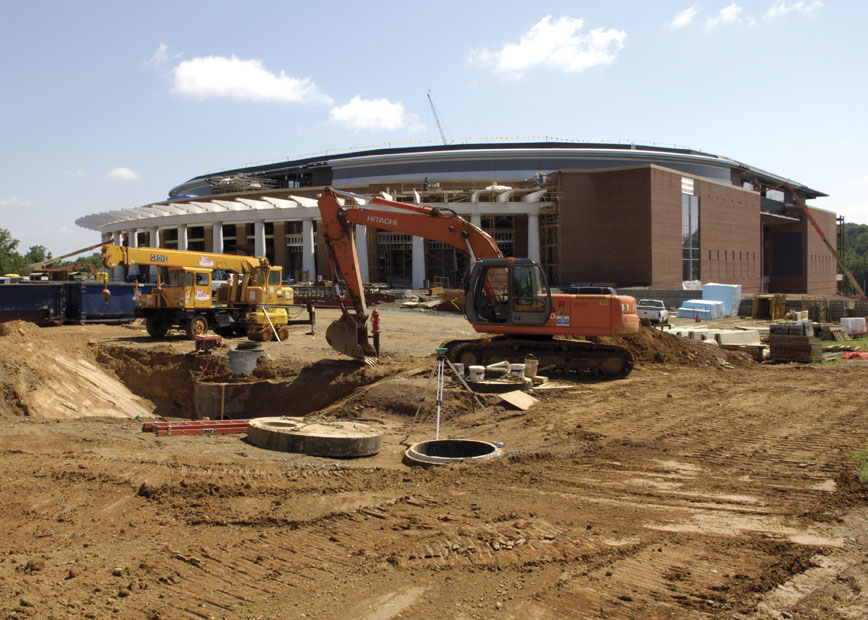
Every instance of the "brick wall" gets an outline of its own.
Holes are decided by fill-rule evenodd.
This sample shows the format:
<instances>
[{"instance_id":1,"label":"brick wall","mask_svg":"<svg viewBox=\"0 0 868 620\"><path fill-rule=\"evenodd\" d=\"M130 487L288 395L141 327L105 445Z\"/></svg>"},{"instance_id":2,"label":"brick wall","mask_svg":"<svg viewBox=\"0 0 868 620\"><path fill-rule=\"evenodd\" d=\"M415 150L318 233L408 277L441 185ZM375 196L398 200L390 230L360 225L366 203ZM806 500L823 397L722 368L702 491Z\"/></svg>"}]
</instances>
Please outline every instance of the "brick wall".
<instances>
[{"instance_id":1,"label":"brick wall","mask_svg":"<svg viewBox=\"0 0 868 620\"><path fill-rule=\"evenodd\" d=\"M560 174L560 251L559 282L610 282L642 286L651 284L651 252L650 167L591 172L564 172Z\"/></svg>"},{"instance_id":2,"label":"brick wall","mask_svg":"<svg viewBox=\"0 0 868 620\"><path fill-rule=\"evenodd\" d=\"M806 293L813 295L831 295L835 293L837 288L837 263L834 256L825 245L817 232L810 223L806 222L806 246L805 257ZM836 242L836 214L825 210L809 207L810 213L834 247Z\"/></svg>"},{"instance_id":3,"label":"brick wall","mask_svg":"<svg viewBox=\"0 0 868 620\"><path fill-rule=\"evenodd\" d=\"M682 264L683 260L681 222L682 211L681 186L682 175L668 170L652 167L650 171L651 181L651 254L652 280L648 285L664 289L682 289Z\"/></svg>"},{"instance_id":4,"label":"brick wall","mask_svg":"<svg viewBox=\"0 0 868 620\"><path fill-rule=\"evenodd\" d=\"M696 180L700 199L701 273L702 281L729 284L741 284L745 295L760 293L762 257L762 233L760 213L760 196L756 193L744 190L738 187Z\"/></svg>"}]
</instances>

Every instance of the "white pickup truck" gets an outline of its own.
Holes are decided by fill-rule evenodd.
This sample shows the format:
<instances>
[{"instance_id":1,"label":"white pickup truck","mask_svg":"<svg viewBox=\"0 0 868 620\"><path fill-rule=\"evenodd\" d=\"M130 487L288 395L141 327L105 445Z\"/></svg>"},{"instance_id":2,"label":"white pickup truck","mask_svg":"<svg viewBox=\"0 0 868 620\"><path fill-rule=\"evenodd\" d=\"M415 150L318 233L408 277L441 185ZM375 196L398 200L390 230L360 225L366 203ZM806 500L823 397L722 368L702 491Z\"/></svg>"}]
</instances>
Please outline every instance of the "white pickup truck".
<instances>
[{"instance_id":1,"label":"white pickup truck","mask_svg":"<svg viewBox=\"0 0 868 620\"><path fill-rule=\"evenodd\" d=\"M669 313L663 301L650 299L640 299L636 307L637 313L640 319L647 319L652 323L667 324L669 320Z\"/></svg>"}]
</instances>

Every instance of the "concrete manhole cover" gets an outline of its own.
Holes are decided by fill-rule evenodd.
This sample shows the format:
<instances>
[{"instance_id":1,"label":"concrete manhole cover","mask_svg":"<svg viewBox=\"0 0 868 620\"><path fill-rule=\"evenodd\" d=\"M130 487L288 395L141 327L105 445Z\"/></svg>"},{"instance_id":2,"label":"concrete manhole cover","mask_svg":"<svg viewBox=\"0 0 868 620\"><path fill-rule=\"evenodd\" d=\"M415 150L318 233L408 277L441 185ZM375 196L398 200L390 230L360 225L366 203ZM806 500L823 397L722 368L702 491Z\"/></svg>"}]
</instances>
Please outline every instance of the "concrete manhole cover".
<instances>
[{"instance_id":1,"label":"concrete manhole cover","mask_svg":"<svg viewBox=\"0 0 868 620\"><path fill-rule=\"evenodd\" d=\"M404 460L407 465L437 465L466 462L495 458L501 456L501 450L492 443L475 440L451 439L447 440L432 440L418 443L411 446L406 450Z\"/></svg>"},{"instance_id":2,"label":"concrete manhole cover","mask_svg":"<svg viewBox=\"0 0 868 620\"><path fill-rule=\"evenodd\" d=\"M302 418L278 417L267 417L252 419L248 425L247 441L253 445L267 449L306 454L312 456L339 458L350 458L376 455L380 451L382 433L370 426L350 421L309 422Z\"/></svg>"}]
</instances>

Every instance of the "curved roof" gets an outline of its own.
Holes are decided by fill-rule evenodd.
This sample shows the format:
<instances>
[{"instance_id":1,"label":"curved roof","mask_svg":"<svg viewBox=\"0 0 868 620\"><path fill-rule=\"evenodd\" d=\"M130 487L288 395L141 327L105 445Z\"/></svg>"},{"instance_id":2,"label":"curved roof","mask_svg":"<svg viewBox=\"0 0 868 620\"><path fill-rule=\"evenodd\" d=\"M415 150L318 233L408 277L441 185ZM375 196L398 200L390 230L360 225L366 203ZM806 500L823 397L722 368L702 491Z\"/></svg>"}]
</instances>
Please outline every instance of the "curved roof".
<instances>
[{"instance_id":1,"label":"curved roof","mask_svg":"<svg viewBox=\"0 0 868 620\"><path fill-rule=\"evenodd\" d=\"M529 179L538 172L549 173L561 170L589 170L650 164L659 165L687 174L740 186L744 183L770 188L786 181L805 199L816 198L826 194L779 176L725 157L688 149L633 145L554 142L501 144L465 144L390 148L319 156L235 169L197 176L173 188L169 199L138 207L87 215L75 221L80 226L105 233L132 226L140 228L211 224L216 218L227 223L280 218L291 219L316 217L318 212L314 198L297 195L299 187L364 185L371 182L456 179L504 180ZM227 193L222 181L245 179L253 182L243 193ZM252 191L269 186L270 190Z\"/></svg>"},{"instance_id":2,"label":"curved roof","mask_svg":"<svg viewBox=\"0 0 868 620\"><path fill-rule=\"evenodd\" d=\"M279 179L296 186L329 184L337 186L379 181L419 180L427 176L433 180L467 178L527 178L538 172L572 169L587 170L650 163L662 165L685 173L730 183L737 179L771 186L787 181L807 198L816 198L825 194L776 175L728 158L690 149L628 144L586 143L556 141L495 144L462 144L384 148L347 153L329 154L199 175L173 188L169 193L170 197L211 194L211 182L217 179L241 175L249 177Z\"/></svg>"}]
</instances>

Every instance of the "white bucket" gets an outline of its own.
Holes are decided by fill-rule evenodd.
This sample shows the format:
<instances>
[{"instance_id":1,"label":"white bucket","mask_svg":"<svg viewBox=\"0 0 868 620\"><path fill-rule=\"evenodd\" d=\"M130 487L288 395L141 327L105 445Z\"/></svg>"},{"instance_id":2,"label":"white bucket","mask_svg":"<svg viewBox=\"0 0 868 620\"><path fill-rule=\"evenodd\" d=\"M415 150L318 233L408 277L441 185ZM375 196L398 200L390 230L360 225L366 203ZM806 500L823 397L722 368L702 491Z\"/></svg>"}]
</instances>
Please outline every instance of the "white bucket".
<instances>
[{"instance_id":1,"label":"white bucket","mask_svg":"<svg viewBox=\"0 0 868 620\"><path fill-rule=\"evenodd\" d=\"M525 363L512 363L509 367L509 375L513 377L523 378L525 375Z\"/></svg>"},{"instance_id":2,"label":"white bucket","mask_svg":"<svg viewBox=\"0 0 868 620\"><path fill-rule=\"evenodd\" d=\"M534 355L530 354L524 358L525 370L525 376L533 378L536 377L538 369L538 359Z\"/></svg>"},{"instance_id":3,"label":"white bucket","mask_svg":"<svg viewBox=\"0 0 868 620\"><path fill-rule=\"evenodd\" d=\"M473 382L480 382L484 380L485 371L485 367L481 365L470 365L469 368L469 380Z\"/></svg>"},{"instance_id":4,"label":"white bucket","mask_svg":"<svg viewBox=\"0 0 868 620\"><path fill-rule=\"evenodd\" d=\"M458 381L457 377L464 377L464 363L453 363L452 366L454 369L454 373L453 380L457 382Z\"/></svg>"}]
</instances>

